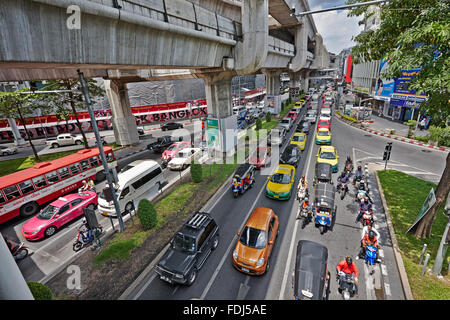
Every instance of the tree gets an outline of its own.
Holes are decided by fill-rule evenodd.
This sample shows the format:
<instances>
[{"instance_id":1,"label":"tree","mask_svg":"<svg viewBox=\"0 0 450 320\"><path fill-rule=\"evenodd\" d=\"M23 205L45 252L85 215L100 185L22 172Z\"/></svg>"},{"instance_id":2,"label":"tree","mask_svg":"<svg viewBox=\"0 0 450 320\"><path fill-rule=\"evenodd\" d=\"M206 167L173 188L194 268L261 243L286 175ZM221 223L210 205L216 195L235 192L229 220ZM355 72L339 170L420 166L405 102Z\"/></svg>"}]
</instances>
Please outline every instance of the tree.
<instances>
[{"instance_id":1,"label":"tree","mask_svg":"<svg viewBox=\"0 0 450 320\"><path fill-rule=\"evenodd\" d=\"M386 78L399 77L403 69L421 68L419 73L409 83L408 88L428 95L428 101L421 104L421 114L427 112L433 116L433 121L440 126L445 126L450 117L450 110L448 106L450 83L450 47L450 6L449 2L434 0L397 0L381 5L381 23L378 29L366 31L353 38L358 44L351 50L355 63L390 58L389 68L382 76ZM433 222L438 211L444 202L450 190L450 155L448 155L445 168L436 190L436 202L420 222L414 233L417 238L426 238L430 236ZM362 6L349 11L349 16L363 16L362 24L374 14L373 10L367 6ZM369 0L348 0L346 4L363 3Z\"/></svg>"},{"instance_id":2,"label":"tree","mask_svg":"<svg viewBox=\"0 0 450 320\"><path fill-rule=\"evenodd\" d=\"M156 209L152 203L148 200L144 198L145 199L141 199L138 206L137 215L143 228L147 230L154 228L157 224L157 214Z\"/></svg>"},{"instance_id":3,"label":"tree","mask_svg":"<svg viewBox=\"0 0 450 320\"><path fill-rule=\"evenodd\" d=\"M191 178L194 183L199 183L201 182L203 177L202 176L203 173L202 166L200 163L195 163L193 160L190 167L190 172Z\"/></svg>"},{"instance_id":4,"label":"tree","mask_svg":"<svg viewBox=\"0 0 450 320\"><path fill-rule=\"evenodd\" d=\"M37 107L42 107L38 102L38 95L34 94L24 94L23 92L29 91L29 87L12 92L0 92L0 115L4 118L20 119L24 127L26 137L29 142L34 154L35 159L36 163L40 161L40 159L33 143L25 122L24 115L32 114Z\"/></svg>"},{"instance_id":5,"label":"tree","mask_svg":"<svg viewBox=\"0 0 450 320\"><path fill-rule=\"evenodd\" d=\"M80 110L84 110L86 107L81 90L81 86L78 79L64 79L62 80L54 80L48 81L45 90L72 90L69 92L64 92L52 94L48 94L42 97L46 103L54 106L57 115L61 118L66 120L66 126L68 126L68 120L71 115L75 115L76 124L80 132L83 137L85 148L88 148L88 143L77 113ZM89 93L92 101L94 101L105 94L104 90L98 86L97 82L93 79L86 79Z\"/></svg>"}]
</instances>

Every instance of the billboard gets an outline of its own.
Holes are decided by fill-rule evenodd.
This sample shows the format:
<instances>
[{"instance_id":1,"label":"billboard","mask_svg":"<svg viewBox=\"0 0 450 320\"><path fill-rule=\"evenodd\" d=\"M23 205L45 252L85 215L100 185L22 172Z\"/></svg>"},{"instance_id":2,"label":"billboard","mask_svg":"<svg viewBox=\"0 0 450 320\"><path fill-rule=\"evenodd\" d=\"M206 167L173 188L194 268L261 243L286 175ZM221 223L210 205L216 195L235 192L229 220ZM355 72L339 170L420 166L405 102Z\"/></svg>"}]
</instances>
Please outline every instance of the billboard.
<instances>
[{"instance_id":1,"label":"billboard","mask_svg":"<svg viewBox=\"0 0 450 320\"><path fill-rule=\"evenodd\" d=\"M382 73L386 71L388 69L389 65L389 61L390 60L386 59L380 61L379 73L379 77L377 81L375 93L375 99L385 101L389 101L394 91L395 81L395 79L390 79L382 78Z\"/></svg>"},{"instance_id":2,"label":"billboard","mask_svg":"<svg viewBox=\"0 0 450 320\"><path fill-rule=\"evenodd\" d=\"M206 123L207 132L208 140L208 147L212 150L220 150L220 146L219 125L219 119L207 118Z\"/></svg>"},{"instance_id":3,"label":"billboard","mask_svg":"<svg viewBox=\"0 0 450 320\"><path fill-rule=\"evenodd\" d=\"M417 94L415 90L408 89L408 85L411 80L419 73L421 68L420 67L407 70L402 70L402 74L401 77L395 79L394 91L391 99L390 104L395 106L411 108L412 107L419 108L421 103L427 100L426 94Z\"/></svg>"}]
</instances>

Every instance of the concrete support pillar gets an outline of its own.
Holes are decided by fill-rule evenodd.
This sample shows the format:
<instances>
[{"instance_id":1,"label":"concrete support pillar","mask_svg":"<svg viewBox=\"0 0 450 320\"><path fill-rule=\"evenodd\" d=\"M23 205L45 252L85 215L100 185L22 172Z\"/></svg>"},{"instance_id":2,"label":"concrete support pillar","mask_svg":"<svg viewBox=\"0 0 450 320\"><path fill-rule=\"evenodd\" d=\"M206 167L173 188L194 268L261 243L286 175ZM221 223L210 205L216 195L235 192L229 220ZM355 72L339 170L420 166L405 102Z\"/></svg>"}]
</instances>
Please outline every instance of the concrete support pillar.
<instances>
[{"instance_id":1,"label":"concrete support pillar","mask_svg":"<svg viewBox=\"0 0 450 320\"><path fill-rule=\"evenodd\" d=\"M26 141L22 138L17 126L17 125L14 119L10 118L7 118L8 122L14 137L14 143L17 147L18 146L26 144Z\"/></svg>"},{"instance_id":2,"label":"concrete support pillar","mask_svg":"<svg viewBox=\"0 0 450 320\"><path fill-rule=\"evenodd\" d=\"M279 69L262 69L262 71L266 77L266 93L267 99L271 113L278 114L281 112L281 105L280 82L281 84L280 76L283 70Z\"/></svg>"},{"instance_id":3,"label":"concrete support pillar","mask_svg":"<svg viewBox=\"0 0 450 320\"><path fill-rule=\"evenodd\" d=\"M298 99L298 95L294 94L296 95L291 94L294 92L300 91L300 87L301 83L300 78L300 73L298 72L289 72L290 82L289 81L290 94L290 98L293 99Z\"/></svg>"},{"instance_id":4,"label":"concrete support pillar","mask_svg":"<svg viewBox=\"0 0 450 320\"><path fill-rule=\"evenodd\" d=\"M307 92L309 88L309 76L312 71L313 70L303 70L301 74L301 89L305 92Z\"/></svg>"},{"instance_id":5,"label":"concrete support pillar","mask_svg":"<svg viewBox=\"0 0 450 320\"><path fill-rule=\"evenodd\" d=\"M233 114L232 107L232 90L231 81L235 73L227 71L225 72L198 75L204 79L205 83L206 98L208 107L208 118L214 119L218 119L218 137L214 137L214 140L216 140L215 149L220 152L225 153L229 156L234 154L235 147L237 144L237 116ZM208 137L209 141L212 137Z\"/></svg>"},{"instance_id":6,"label":"concrete support pillar","mask_svg":"<svg viewBox=\"0 0 450 320\"><path fill-rule=\"evenodd\" d=\"M131 111L130 103L126 83L119 80L104 80L105 89L112 112L112 122L116 143L123 146L139 144L139 136L137 130L136 121Z\"/></svg>"}]
</instances>

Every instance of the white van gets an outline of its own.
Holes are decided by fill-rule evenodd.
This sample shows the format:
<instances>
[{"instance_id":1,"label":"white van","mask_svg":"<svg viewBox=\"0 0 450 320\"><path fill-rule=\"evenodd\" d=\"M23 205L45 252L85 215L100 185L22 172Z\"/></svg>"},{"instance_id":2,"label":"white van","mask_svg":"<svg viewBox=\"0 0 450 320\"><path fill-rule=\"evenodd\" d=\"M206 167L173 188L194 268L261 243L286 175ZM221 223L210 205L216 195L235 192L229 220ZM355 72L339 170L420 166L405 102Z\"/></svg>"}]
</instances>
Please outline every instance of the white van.
<instances>
[{"instance_id":1,"label":"white van","mask_svg":"<svg viewBox=\"0 0 450 320\"><path fill-rule=\"evenodd\" d=\"M140 200L153 188L159 189L163 182L163 172L161 167L155 160L142 160L141 162L125 171L118 174L118 180L116 193L121 213L132 210L133 204L133 200L136 207L137 207ZM106 201L103 191L99 194L98 203L98 209L101 214L105 216L117 217L113 201L108 202Z\"/></svg>"}]
</instances>

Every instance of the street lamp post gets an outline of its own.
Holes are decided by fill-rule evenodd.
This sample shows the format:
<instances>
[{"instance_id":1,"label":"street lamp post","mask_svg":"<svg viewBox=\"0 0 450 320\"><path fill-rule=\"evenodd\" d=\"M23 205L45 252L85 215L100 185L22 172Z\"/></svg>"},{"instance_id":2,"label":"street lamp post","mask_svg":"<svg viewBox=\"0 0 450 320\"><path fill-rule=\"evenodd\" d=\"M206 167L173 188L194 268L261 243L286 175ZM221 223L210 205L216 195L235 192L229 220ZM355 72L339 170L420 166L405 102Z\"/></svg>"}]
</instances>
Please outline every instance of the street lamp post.
<instances>
[{"instance_id":1,"label":"street lamp post","mask_svg":"<svg viewBox=\"0 0 450 320\"><path fill-rule=\"evenodd\" d=\"M103 144L99 133L95 117L92 107L90 98L86 83L84 77L83 73L77 70L79 77L82 89L83 94L85 98L87 107L89 114L92 126L96 139L98 148L100 153L100 157L103 165L107 181L111 192L114 205L119 222L121 232L125 231L120 208L117 198L112 179L106 158L103 148Z\"/></svg>"}]
</instances>

